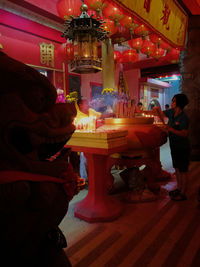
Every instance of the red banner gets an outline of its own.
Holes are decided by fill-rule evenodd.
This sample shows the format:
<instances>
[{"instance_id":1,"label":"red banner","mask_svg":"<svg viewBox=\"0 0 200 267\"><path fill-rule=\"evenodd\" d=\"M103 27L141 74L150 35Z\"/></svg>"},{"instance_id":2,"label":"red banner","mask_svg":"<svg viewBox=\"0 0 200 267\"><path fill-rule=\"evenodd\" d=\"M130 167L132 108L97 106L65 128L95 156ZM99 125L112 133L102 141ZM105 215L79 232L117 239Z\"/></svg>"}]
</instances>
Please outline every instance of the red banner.
<instances>
[{"instance_id":1,"label":"red banner","mask_svg":"<svg viewBox=\"0 0 200 267\"><path fill-rule=\"evenodd\" d=\"M178 48L182 49L185 47L185 43L188 21L188 17L186 13L176 0L117 0L111 0L119 6L125 11L134 16L138 18L144 22L146 26L150 27L153 31L158 33L165 40L172 45Z\"/></svg>"}]
</instances>

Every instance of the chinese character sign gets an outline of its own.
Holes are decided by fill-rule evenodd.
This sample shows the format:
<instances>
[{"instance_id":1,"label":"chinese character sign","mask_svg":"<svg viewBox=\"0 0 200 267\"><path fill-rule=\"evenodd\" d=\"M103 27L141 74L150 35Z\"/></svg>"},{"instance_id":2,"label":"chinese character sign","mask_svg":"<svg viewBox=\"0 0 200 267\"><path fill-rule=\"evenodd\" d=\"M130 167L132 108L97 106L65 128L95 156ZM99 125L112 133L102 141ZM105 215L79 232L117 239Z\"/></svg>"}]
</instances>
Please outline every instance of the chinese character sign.
<instances>
[{"instance_id":1,"label":"chinese character sign","mask_svg":"<svg viewBox=\"0 0 200 267\"><path fill-rule=\"evenodd\" d=\"M123 9L133 15L133 17L141 18L141 21L144 21L146 26L149 27L157 32L159 32L163 39L172 45L178 48L185 48L185 42L187 29L188 19L188 15L180 5L177 0L112 0Z\"/></svg>"},{"instance_id":2,"label":"chinese character sign","mask_svg":"<svg viewBox=\"0 0 200 267\"><path fill-rule=\"evenodd\" d=\"M40 63L51 67L54 67L54 45L52 44L48 44L44 42L43 41L40 45Z\"/></svg>"},{"instance_id":3,"label":"chinese character sign","mask_svg":"<svg viewBox=\"0 0 200 267\"><path fill-rule=\"evenodd\" d=\"M144 7L147 13L151 12L150 11L151 1L153 0L144 0Z\"/></svg>"},{"instance_id":4,"label":"chinese character sign","mask_svg":"<svg viewBox=\"0 0 200 267\"><path fill-rule=\"evenodd\" d=\"M169 30L169 25L168 24L169 18L171 11L168 5L169 4L165 4L164 9L162 12L163 12L163 15L160 20L162 20L163 25L166 25L166 29Z\"/></svg>"}]
</instances>

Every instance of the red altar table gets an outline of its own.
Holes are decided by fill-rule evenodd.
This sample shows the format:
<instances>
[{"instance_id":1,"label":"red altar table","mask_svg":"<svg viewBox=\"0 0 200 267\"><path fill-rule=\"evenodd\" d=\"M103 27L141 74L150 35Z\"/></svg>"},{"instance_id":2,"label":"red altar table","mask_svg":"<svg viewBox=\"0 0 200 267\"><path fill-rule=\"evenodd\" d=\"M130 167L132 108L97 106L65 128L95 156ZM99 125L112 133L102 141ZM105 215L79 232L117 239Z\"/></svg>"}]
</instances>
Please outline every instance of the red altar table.
<instances>
[{"instance_id":1,"label":"red altar table","mask_svg":"<svg viewBox=\"0 0 200 267\"><path fill-rule=\"evenodd\" d=\"M107 166L109 159L109 155L114 153L124 151L127 147L127 143L126 136L129 132L122 130L98 131L97 129L95 132L79 131L75 131L71 138L67 144L71 149L72 151L83 152L87 160L88 164L88 183L89 181L88 193L86 197L75 205L75 211L74 215L79 218L86 221L90 222L94 222L109 221L116 219L122 212L123 208L123 204L118 200L112 196L108 194L108 189L107 184L110 178L109 179L110 172L109 174Z\"/></svg>"}]
</instances>

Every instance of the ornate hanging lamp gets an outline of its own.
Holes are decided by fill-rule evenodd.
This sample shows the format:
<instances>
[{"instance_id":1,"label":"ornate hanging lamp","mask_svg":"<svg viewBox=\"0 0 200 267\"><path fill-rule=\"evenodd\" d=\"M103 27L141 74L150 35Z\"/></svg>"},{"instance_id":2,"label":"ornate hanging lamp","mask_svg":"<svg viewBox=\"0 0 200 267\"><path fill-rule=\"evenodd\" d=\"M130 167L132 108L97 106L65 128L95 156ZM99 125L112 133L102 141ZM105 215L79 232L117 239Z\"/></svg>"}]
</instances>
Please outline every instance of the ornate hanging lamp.
<instances>
[{"instance_id":1,"label":"ornate hanging lamp","mask_svg":"<svg viewBox=\"0 0 200 267\"><path fill-rule=\"evenodd\" d=\"M98 56L98 43L106 38L107 38L108 33L103 29L102 25L103 21L89 16L87 13L88 7L84 3L81 7L82 12L80 16L71 18L70 20L66 20L65 24L66 28L61 37L65 37L68 40L73 42L74 48L74 59L69 62L70 70L72 72L85 74L83 73L94 73L102 70L101 60Z\"/></svg>"}]
</instances>

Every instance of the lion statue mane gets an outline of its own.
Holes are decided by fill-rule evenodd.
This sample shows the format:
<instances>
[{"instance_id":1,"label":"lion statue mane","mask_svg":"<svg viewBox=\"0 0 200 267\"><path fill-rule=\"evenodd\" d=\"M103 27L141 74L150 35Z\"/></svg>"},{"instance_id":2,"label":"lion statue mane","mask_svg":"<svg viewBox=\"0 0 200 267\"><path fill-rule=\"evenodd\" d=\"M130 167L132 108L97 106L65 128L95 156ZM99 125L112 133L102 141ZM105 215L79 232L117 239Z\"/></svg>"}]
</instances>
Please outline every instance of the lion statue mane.
<instances>
[{"instance_id":1,"label":"lion statue mane","mask_svg":"<svg viewBox=\"0 0 200 267\"><path fill-rule=\"evenodd\" d=\"M47 78L36 70L10 57L4 53L0 51L0 219L0 240L1 266L12 266L16 265L29 267L48 266L71 266L63 249L66 245L65 238L58 226L67 212L69 202L77 191L77 176L74 172L68 160L70 151L64 146L75 130L73 120L76 115L76 109L69 103L56 103L57 95L56 89Z\"/></svg>"}]
</instances>

